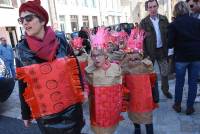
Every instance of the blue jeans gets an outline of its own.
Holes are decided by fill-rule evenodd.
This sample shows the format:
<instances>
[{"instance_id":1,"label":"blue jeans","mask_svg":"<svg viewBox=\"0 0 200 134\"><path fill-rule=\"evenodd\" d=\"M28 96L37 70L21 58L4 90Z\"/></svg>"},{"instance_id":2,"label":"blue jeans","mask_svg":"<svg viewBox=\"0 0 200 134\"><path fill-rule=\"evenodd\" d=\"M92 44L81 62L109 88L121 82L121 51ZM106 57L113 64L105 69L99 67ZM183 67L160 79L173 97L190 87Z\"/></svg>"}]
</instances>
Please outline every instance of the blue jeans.
<instances>
[{"instance_id":1,"label":"blue jeans","mask_svg":"<svg viewBox=\"0 0 200 134\"><path fill-rule=\"evenodd\" d=\"M175 103L181 103L182 100L183 88L185 80L186 69L187 71L188 69L188 82L189 88L188 92L187 107L193 107L194 102L197 94L197 84L198 74L200 70L200 61L195 61L193 62L176 62L175 69L176 67L176 77L175 94Z\"/></svg>"}]
</instances>

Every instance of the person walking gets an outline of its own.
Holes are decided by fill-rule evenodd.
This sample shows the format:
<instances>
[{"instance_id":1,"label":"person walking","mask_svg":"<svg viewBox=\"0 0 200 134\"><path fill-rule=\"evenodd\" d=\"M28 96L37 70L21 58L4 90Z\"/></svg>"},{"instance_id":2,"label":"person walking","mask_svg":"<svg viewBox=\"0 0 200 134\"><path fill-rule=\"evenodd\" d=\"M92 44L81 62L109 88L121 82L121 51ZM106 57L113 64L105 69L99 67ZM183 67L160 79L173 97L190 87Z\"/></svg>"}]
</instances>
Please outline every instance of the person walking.
<instances>
[{"instance_id":1,"label":"person walking","mask_svg":"<svg viewBox=\"0 0 200 134\"><path fill-rule=\"evenodd\" d=\"M186 114L189 115L195 112L195 111L194 107L193 107L197 92L197 85L198 73L200 70L200 37L200 23L199 19L189 16L189 10L186 3L182 1L177 3L174 8L174 16L176 17L175 21L171 23L168 27L169 35L169 40L168 45L169 49L174 48L175 52L175 62L176 74L175 95L175 101L173 107L173 109L177 112L181 112L181 106L183 90L185 79L186 70L188 70L188 81L189 89L188 94L187 105Z\"/></svg>"},{"instance_id":2,"label":"person walking","mask_svg":"<svg viewBox=\"0 0 200 134\"><path fill-rule=\"evenodd\" d=\"M145 30L145 34L144 45L143 50L144 48L144 57L149 57L149 58L153 63L154 65L155 61L157 61L159 66L161 77L161 82L162 86L161 88L163 92L163 93L166 97L171 99L172 98L172 94L169 92L168 75L168 57L167 38L167 31L168 21L167 17L164 16L159 14L158 13L159 4L158 4L157 0L148 0L146 3L148 12L149 14L148 16L141 20L140 24L140 28L144 30ZM156 88L158 88L158 82L156 85Z\"/></svg>"},{"instance_id":3,"label":"person walking","mask_svg":"<svg viewBox=\"0 0 200 134\"><path fill-rule=\"evenodd\" d=\"M25 30L25 39L20 42L16 47L17 53L17 60L18 62L16 71L17 73L17 77L19 80L19 93L21 105L21 110L22 118L26 127L30 125L31 120L35 119L37 123L42 134L80 134L82 128L84 124L82 108L81 104L83 100L82 86L79 64L78 66L78 61L74 55L72 50L70 46L67 42L63 34L54 32L51 27L47 26L49 18L47 11L40 5L40 0L35 0L33 1L29 1L22 4L19 9L19 14L20 18L18 20Z\"/></svg>"},{"instance_id":4,"label":"person walking","mask_svg":"<svg viewBox=\"0 0 200 134\"><path fill-rule=\"evenodd\" d=\"M89 34L90 34L87 29L86 27L81 27L81 29L78 33L78 37L82 38L83 40L83 44L82 44L84 47L87 53L88 54L89 54L91 49L91 45L89 41Z\"/></svg>"},{"instance_id":5,"label":"person walking","mask_svg":"<svg viewBox=\"0 0 200 134\"><path fill-rule=\"evenodd\" d=\"M2 58L8 71L8 72L13 79L15 79L15 75L17 74L15 74L14 59L14 53L12 48L11 45L8 44L6 39L5 37L1 37L0 40L1 44L0 45L0 58Z\"/></svg>"}]
</instances>

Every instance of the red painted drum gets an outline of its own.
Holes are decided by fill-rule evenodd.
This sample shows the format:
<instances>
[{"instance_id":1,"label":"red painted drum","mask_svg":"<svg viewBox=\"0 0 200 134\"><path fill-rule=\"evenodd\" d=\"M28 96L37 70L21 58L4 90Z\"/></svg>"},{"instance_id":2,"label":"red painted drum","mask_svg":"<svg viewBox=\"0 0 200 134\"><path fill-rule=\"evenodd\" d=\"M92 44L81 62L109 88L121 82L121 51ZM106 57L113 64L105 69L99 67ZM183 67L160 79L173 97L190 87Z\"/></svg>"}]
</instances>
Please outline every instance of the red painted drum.
<instances>
[{"instance_id":1,"label":"red painted drum","mask_svg":"<svg viewBox=\"0 0 200 134\"><path fill-rule=\"evenodd\" d=\"M121 120L122 120L122 116L121 118L120 114L122 110L122 96L123 98L122 85L120 84L115 84L117 85L107 86L99 86L101 87L95 86L89 86L90 88L90 111L91 123L94 127L95 126L106 128L114 126Z\"/></svg>"},{"instance_id":2,"label":"red painted drum","mask_svg":"<svg viewBox=\"0 0 200 134\"><path fill-rule=\"evenodd\" d=\"M72 105L83 101L83 96L81 84L79 76L79 70L77 60L73 57L66 57L64 58L58 58L51 62L47 62L39 64L33 64L29 66L21 67L16 69L17 71L17 77L27 83L27 87L23 95L28 105L30 106L32 114L32 118L36 119L40 117L57 113L62 111L68 107Z\"/></svg>"},{"instance_id":3,"label":"red painted drum","mask_svg":"<svg viewBox=\"0 0 200 134\"><path fill-rule=\"evenodd\" d=\"M150 112L158 106L153 100L152 91L153 88L152 87L155 83L156 78L156 74L152 73L147 73L145 74L126 74L125 77L125 83L126 87L130 90L130 100L128 108L128 111L131 112L141 113Z\"/></svg>"}]
</instances>

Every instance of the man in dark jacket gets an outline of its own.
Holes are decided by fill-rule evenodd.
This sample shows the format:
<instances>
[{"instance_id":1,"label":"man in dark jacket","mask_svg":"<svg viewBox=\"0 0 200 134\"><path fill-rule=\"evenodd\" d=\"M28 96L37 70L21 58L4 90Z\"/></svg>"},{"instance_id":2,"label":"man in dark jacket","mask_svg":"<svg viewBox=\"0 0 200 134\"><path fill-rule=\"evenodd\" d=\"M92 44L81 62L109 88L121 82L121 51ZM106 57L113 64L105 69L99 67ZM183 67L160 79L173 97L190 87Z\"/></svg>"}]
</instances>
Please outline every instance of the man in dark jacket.
<instances>
[{"instance_id":1,"label":"man in dark jacket","mask_svg":"<svg viewBox=\"0 0 200 134\"><path fill-rule=\"evenodd\" d=\"M83 40L83 45L85 49L88 54L90 53L91 48L89 40L89 36L85 27L81 27L81 29L78 34L78 37L81 37Z\"/></svg>"},{"instance_id":2,"label":"man in dark jacket","mask_svg":"<svg viewBox=\"0 0 200 134\"><path fill-rule=\"evenodd\" d=\"M171 93L169 92L168 75L168 64L167 60L168 56L167 39L167 32L168 20L166 17L159 14L158 13L158 8L159 6L157 0L148 0L146 3L147 9L149 13L149 15L142 20L140 24L140 28L144 29L146 33L146 37L144 41L144 55L145 57L149 57L152 61L154 64L156 60L157 61L159 66L161 76L162 86L162 90L164 94L166 97L171 99L172 97ZM156 86L158 87L158 83Z\"/></svg>"}]
</instances>

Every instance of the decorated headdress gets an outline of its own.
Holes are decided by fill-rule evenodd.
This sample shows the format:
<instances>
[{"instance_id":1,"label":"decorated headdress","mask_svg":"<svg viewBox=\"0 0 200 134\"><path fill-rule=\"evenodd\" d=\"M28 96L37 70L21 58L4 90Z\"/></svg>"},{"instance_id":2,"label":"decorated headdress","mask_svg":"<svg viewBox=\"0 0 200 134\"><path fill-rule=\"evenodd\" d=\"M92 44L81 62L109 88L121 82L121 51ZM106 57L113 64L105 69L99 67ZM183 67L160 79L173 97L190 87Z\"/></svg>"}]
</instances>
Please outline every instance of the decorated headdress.
<instances>
[{"instance_id":1,"label":"decorated headdress","mask_svg":"<svg viewBox=\"0 0 200 134\"><path fill-rule=\"evenodd\" d=\"M131 34L128 40L127 47L127 49L135 52L143 52L143 46L144 34L144 30L140 29L133 29L131 32Z\"/></svg>"},{"instance_id":2,"label":"decorated headdress","mask_svg":"<svg viewBox=\"0 0 200 134\"><path fill-rule=\"evenodd\" d=\"M92 49L96 48L97 49L105 49L107 46L107 40L109 33L108 35L108 30L104 28L106 27L100 27L102 28L99 28L96 34L96 35L91 36L92 44L91 45Z\"/></svg>"},{"instance_id":3,"label":"decorated headdress","mask_svg":"<svg viewBox=\"0 0 200 134\"><path fill-rule=\"evenodd\" d=\"M123 41L127 42L128 40L128 34L124 31L122 31L118 33L118 39L119 41Z\"/></svg>"},{"instance_id":4,"label":"decorated headdress","mask_svg":"<svg viewBox=\"0 0 200 134\"><path fill-rule=\"evenodd\" d=\"M83 47L82 42L83 44L83 39L79 37L77 37L73 39L72 42L72 47L75 49L81 49Z\"/></svg>"},{"instance_id":5,"label":"decorated headdress","mask_svg":"<svg viewBox=\"0 0 200 134\"><path fill-rule=\"evenodd\" d=\"M107 43L112 42L110 43L117 44L117 41L119 36L118 32L114 31L110 32L109 31L107 38Z\"/></svg>"}]
</instances>

